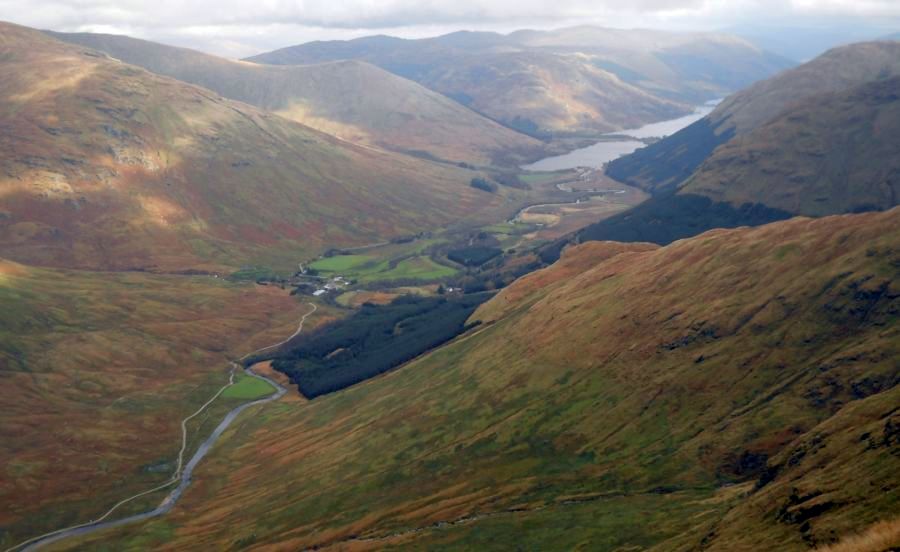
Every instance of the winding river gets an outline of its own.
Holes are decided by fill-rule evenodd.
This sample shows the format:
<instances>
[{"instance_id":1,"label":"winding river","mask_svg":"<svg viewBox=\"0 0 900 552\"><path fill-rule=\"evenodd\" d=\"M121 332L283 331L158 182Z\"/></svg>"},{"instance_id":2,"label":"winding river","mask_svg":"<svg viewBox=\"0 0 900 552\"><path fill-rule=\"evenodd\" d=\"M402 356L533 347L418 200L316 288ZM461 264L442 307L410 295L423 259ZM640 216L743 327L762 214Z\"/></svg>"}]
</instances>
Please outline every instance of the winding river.
<instances>
[{"instance_id":1,"label":"winding river","mask_svg":"<svg viewBox=\"0 0 900 552\"><path fill-rule=\"evenodd\" d=\"M247 375L263 380L274 386L276 392L268 397L243 404L229 411L216 428L200 446L185 466L178 484L155 509L116 520L93 522L84 525L66 529L39 539L22 548L23 552L36 550L46 545L66 539L145 520L166 514L172 509L190 484L194 469L206 455L222 434L243 411L252 406L277 400L286 393L286 389L273 380L245 368Z\"/></svg>"},{"instance_id":2,"label":"winding river","mask_svg":"<svg viewBox=\"0 0 900 552\"><path fill-rule=\"evenodd\" d=\"M23 552L36 550L49 544L74 537L141 521L166 514L173 508L191 482L193 471L225 431L240 414L250 407L274 401L282 397L288 390L270 378L256 373L249 368L245 368L244 372L249 376L265 381L274 387L275 392L267 397L242 404L229 411L215 429L199 447L182 470L180 463L182 458L179 454L178 466L172 480L159 486L120 501L104 514L101 518L79 525L57 530L28 540L6 550L5 552L19 550ZM167 487L177 481L178 484L157 507L152 510L114 520L105 521L118 507L132 500ZM275 344L259 349L240 358L240 362L251 356L287 343L301 332L306 319L317 310L316 304L310 303L312 309L302 317L296 331L289 337ZM234 370L240 367L235 363L231 363L233 369L229 382L195 413L182 421L182 453L186 442L186 421L201 412L219 396L226 388L233 384Z\"/></svg>"}]
</instances>

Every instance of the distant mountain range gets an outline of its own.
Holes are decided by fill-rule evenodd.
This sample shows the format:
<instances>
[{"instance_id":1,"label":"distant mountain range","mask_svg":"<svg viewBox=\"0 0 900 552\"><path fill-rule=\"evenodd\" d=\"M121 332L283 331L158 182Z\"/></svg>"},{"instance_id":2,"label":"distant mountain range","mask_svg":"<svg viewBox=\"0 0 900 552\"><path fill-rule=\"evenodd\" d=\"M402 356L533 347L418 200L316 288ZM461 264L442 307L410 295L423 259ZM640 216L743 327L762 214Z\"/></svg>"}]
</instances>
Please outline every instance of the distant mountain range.
<instances>
[{"instance_id":1,"label":"distant mountain range","mask_svg":"<svg viewBox=\"0 0 900 552\"><path fill-rule=\"evenodd\" d=\"M788 60L763 51L745 41L729 35L610 29L584 26L552 31L521 31L505 35L493 33L459 32L434 38L411 40L380 36L344 41L316 42L294 46L247 58L256 63L295 65L350 59L364 60L444 94L504 124L537 136L581 135L586 136L637 126L652 121L687 113L691 105L722 96L792 65Z\"/></svg>"},{"instance_id":2,"label":"distant mountain range","mask_svg":"<svg viewBox=\"0 0 900 552\"><path fill-rule=\"evenodd\" d=\"M857 21L853 25L816 23L812 22L805 26L792 26L777 24L756 24L728 27L722 31L742 37L761 48L798 62L807 62L833 48L859 42L887 39L885 27L873 24L868 25Z\"/></svg>"}]
</instances>

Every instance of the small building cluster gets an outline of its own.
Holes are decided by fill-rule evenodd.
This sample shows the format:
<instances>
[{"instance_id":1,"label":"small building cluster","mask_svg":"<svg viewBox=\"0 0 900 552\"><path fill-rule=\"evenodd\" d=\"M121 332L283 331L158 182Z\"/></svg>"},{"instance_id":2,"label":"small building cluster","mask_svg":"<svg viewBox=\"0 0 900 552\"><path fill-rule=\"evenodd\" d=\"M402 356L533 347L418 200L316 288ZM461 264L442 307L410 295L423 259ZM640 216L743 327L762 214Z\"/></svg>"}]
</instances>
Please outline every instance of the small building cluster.
<instances>
[{"instance_id":1,"label":"small building cluster","mask_svg":"<svg viewBox=\"0 0 900 552\"><path fill-rule=\"evenodd\" d=\"M337 275L326 281L312 293L313 296L320 297L331 292L343 291L347 286L352 284L352 281L339 275Z\"/></svg>"}]
</instances>

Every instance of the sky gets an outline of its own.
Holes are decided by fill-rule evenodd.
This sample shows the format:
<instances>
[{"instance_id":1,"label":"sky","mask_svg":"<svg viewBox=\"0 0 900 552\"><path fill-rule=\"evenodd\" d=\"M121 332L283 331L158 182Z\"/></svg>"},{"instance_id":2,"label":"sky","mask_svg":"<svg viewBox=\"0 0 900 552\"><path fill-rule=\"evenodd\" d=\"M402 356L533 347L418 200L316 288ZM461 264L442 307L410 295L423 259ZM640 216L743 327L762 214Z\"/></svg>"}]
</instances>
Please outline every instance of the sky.
<instances>
[{"instance_id":1,"label":"sky","mask_svg":"<svg viewBox=\"0 0 900 552\"><path fill-rule=\"evenodd\" d=\"M796 26L836 30L853 35L900 32L900 0L150 0L0 0L0 19L38 28L69 32L100 32L120 34L202 50L216 55L237 58L313 40L347 39L376 34L386 34L408 38L431 36L462 29L507 32L521 28L544 29L584 24L621 28L654 28L674 30L768 30Z\"/></svg>"}]
</instances>

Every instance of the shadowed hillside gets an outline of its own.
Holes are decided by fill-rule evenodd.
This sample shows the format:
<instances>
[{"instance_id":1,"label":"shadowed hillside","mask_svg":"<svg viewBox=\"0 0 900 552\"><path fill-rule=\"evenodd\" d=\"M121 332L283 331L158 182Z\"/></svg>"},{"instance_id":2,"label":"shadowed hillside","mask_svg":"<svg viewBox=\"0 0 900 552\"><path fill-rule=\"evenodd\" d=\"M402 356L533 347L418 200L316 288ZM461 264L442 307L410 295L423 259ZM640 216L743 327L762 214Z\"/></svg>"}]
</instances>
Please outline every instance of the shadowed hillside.
<instances>
[{"instance_id":1,"label":"shadowed hillside","mask_svg":"<svg viewBox=\"0 0 900 552\"><path fill-rule=\"evenodd\" d=\"M35 264L92 268L141 268L156 269L213 268L259 261L293 268L298 254L310 254L328 246L369 243L385 237L418 232L491 210L503 202L501 194L486 194L468 186L472 173L408 157L356 146L244 104L223 99L207 90L169 79L111 59L95 51L60 42L27 28L4 24L0 28L0 135L2 206L0 221L0 246L8 258Z\"/></svg>"},{"instance_id":2,"label":"shadowed hillside","mask_svg":"<svg viewBox=\"0 0 900 552\"><path fill-rule=\"evenodd\" d=\"M436 90L514 128L536 135L591 135L638 126L689 112L689 105L718 97L791 65L787 61L761 51L738 38L721 35L635 30L629 31L591 27L577 27L552 31L521 31L510 34L459 32L430 39L408 40L379 36L346 41L316 42L294 46L249 58L256 62L283 65L305 64L344 59L362 59Z\"/></svg>"},{"instance_id":3,"label":"shadowed hillside","mask_svg":"<svg viewBox=\"0 0 900 552\"><path fill-rule=\"evenodd\" d=\"M868 82L900 75L900 42L879 41L851 45L833 49L812 61L755 84L728 98L706 117L679 132L656 143L610 163L607 173L614 178L649 191L661 191L674 189L688 178L711 155L715 148L772 120L789 108L796 107L817 108L813 96L842 92ZM835 114L823 113L826 117Z\"/></svg>"},{"instance_id":4,"label":"shadowed hillside","mask_svg":"<svg viewBox=\"0 0 900 552\"><path fill-rule=\"evenodd\" d=\"M872 81L844 92L819 95L812 101L792 106L768 122L734 138L716 150L681 188L681 194L696 194L737 205L749 202L757 202L793 213L816 216L846 212L889 209L900 202L900 123L900 76Z\"/></svg>"},{"instance_id":5,"label":"shadowed hillside","mask_svg":"<svg viewBox=\"0 0 900 552\"><path fill-rule=\"evenodd\" d=\"M557 265L522 278L481 307L472 318L483 322L474 332L394 372L306 404L262 411L226 437L219 453L196 473L205 486L192 488L168 519L112 531L72 546L100 546L104 541L176 549L182 546L265 548L383 549L392 545L421 550L503 548L512 541L527 549L800 550L833 541L897 510L900 443L897 438L898 340L900 209L887 212L785 221L751 229L717 230L667 246L588 243L571 249Z\"/></svg>"},{"instance_id":6,"label":"shadowed hillside","mask_svg":"<svg viewBox=\"0 0 900 552\"><path fill-rule=\"evenodd\" d=\"M713 228L761 224L799 214L812 216L892 208L900 202L900 143L896 138L900 133L900 43L876 42L837 48L807 64L757 84L727 99L713 113L670 137L608 164L607 175L656 194L636 208L583 229L575 239L649 241L663 244ZM551 258L562 242L547 253Z\"/></svg>"},{"instance_id":7,"label":"shadowed hillside","mask_svg":"<svg viewBox=\"0 0 900 552\"><path fill-rule=\"evenodd\" d=\"M194 51L121 36L84 33L48 33L59 39L103 51L116 58L156 73L208 88L228 98L248 103L352 142L426 155L454 162L488 164L499 161L509 163L540 153L541 145L537 140L515 132L479 115L443 96L367 63L350 61L291 67L277 67L228 60Z\"/></svg>"}]
</instances>

